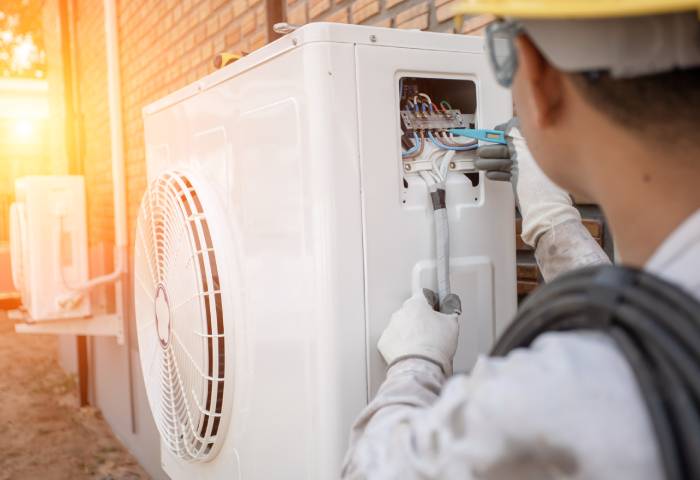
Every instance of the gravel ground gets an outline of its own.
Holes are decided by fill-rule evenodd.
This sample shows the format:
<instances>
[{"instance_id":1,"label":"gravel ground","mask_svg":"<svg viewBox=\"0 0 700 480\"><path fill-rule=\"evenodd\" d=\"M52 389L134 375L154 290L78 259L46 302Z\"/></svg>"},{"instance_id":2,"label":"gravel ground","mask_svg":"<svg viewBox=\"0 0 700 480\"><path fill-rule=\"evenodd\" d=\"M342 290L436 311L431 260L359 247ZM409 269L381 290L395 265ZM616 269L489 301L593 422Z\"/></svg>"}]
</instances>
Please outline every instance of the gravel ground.
<instances>
[{"instance_id":1,"label":"gravel ground","mask_svg":"<svg viewBox=\"0 0 700 480\"><path fill-rule=\"evenodd\" d=\"M57 342L54 336L17 335L12 324L0 310L0 480L21 479L59 480L70 479L133 480L150 478L115 437L97 409L90 407L79 407L76 377L66 375L57 362Z\"/></svg>"}]
</instances>

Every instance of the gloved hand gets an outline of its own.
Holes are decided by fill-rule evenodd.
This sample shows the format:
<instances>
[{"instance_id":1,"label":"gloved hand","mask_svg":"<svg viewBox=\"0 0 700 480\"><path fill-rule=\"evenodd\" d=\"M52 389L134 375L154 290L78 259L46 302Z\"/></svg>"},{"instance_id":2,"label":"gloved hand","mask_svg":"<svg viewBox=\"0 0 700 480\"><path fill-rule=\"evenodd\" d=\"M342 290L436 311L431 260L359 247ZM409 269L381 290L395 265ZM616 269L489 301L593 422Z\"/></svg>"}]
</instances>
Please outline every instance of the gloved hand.
<instances>
[{"instance_id":1,"label":"gloved hand","mask_svg":"<svg viewBox=\"0 0 700 480\"><path fill-rule=\"evenodd\" d=\"M513 128L519 127L519 122L516 116L508 122L496 126L493 128L504 132L507 141L507 145L485 143L480 145L476 151L477 157L474 162L475 169L485 171L486 178L496 181L511 181L515 192L515 185L517 184L518 170L517 151L510 133Z\"/></svg>"},{"instance_id":2,"label":"gloved hand","mask_svg":"<svg viewBox=\"0 0 700 480\"><path fill-rule=\"evenodd\" d=\"M493 180L505 181L510 180L513 186L516 202L522 217L522 240L534 248L542 235L554 227L570 220L581 221L580 213L573 206L569 194L551 181L542 171L533 158L525 140L519 130L519 121L515 118L505 124L494 128L505 132L508 145L484 145L477 149L478 159L474 162L477 169L486 171L486 177Z\"/></svg>"},{"instance_id":3,"label":"gloved hand","mask_svg":"<svg viewBox=\"0 0 700 480\"><path fill-rule=\"evenodd\" d=\"M440 311L436 311L437 303L437 294L427 289L420 294L415 295L406 301L400 309L393 314L389 323L378 342L378 349L389 366L407 358L421 358L437 364L447 376L452 375L452 363L457 347L459 329L458 317L461 313L461 303L459 297L455 294L450 294L443 300Z\"/></svg>"}]
</instances>

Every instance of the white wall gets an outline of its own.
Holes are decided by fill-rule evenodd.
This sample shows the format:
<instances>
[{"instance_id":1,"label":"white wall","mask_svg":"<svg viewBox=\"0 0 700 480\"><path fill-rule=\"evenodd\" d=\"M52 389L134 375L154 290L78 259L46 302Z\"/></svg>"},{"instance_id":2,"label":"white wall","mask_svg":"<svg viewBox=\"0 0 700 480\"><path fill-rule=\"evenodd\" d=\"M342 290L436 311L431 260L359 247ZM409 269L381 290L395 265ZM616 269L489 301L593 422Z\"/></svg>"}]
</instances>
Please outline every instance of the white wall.
<instances>
[{"instance_id":1,"label":"white wall","mask_svg":"<svg viewBox=\"0 0 700 480\"><path fill-rule=\"evenodd\" d=\"M77 375L78 371L77 364L76 335L58 335L58 361L60 366L66 373Z\"/></svg>"}]
</instances>

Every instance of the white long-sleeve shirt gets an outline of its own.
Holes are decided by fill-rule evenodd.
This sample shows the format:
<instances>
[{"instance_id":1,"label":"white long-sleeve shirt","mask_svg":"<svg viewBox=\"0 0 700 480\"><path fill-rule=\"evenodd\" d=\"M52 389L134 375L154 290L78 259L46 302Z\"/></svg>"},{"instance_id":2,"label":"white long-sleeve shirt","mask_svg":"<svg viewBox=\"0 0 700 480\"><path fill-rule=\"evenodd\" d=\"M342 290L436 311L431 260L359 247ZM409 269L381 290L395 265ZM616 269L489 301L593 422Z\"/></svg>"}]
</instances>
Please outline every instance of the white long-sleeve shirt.
<instances>
[{"instance_id":1,"label":"white long-sleeve shirt","mask_svg":"<svg viewBox=\"0 0 700 480\"><path fill-rule=\"evenodd\" d=\"M631 369L611 339L599 332L568 332L542 334L529 349L517 349L504 358L481 357L470 375L456 375L447 381L439 368L432 363L418 359L405 360L393 366L376 396L363 412L353 427L343 477L353 479L403 479L524 480L565 479L658 480L664 476L650 419ZM698 299L700 294L700 216L699 210L679 227L661 246L647 264L646 269L684 288ZM606 261L593 241L569 241L587 235L580 222L579 227L570 225L543 236L538 243L536 255L547 279L577 266Z\"/></svg>"}]
</instances>

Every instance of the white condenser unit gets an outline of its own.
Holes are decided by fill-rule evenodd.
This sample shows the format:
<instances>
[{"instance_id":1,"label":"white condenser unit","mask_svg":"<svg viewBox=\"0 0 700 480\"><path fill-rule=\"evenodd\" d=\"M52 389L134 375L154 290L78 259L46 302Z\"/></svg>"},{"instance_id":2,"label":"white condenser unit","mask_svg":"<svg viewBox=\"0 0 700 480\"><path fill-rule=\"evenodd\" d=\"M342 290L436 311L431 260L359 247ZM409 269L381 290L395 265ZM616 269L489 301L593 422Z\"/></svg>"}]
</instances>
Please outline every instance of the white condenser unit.
<instances>
[{"instance_id":1,"label":"white condenser unit","mask_svg":"<svg viewBox=\"0 0 700 480\"><path fill-rule=\"evenodd\" d=\"M71 287L84 283L88 277L87 245L84 182L82 176L30 176L17 179L15 183L15 203L11 206L10 225L11 261L13 282L20 293L27 320L31 322L80 318L90 316L90 298L76 291Z\"/></svg>"},{"instance_id":2,"label":"white condenser unit","mask_svg":"<svg viewBox=\"0 0 700 480\"><path fill-rule=\"evenodd\" d=\"M461 297L463 309L455 371L469 371L479 354L487 352L516 310L514 203L510 183L490 181L473 169L473 141L450 133L452 128L490 128L512 117L511 97L492 78L482 38L321 23L307 25L238 61L144 108L148 187L140 207L135 238L134 292L141 365L150 406L161 437L163 470L174 479L337 479L352 421L374 395L385 376L386 367L375 346L391 315L411 294L425 287L436 289L436 227L429 190L440 182L446 189L451 289Z\"/></svg>"}]
</instances>

